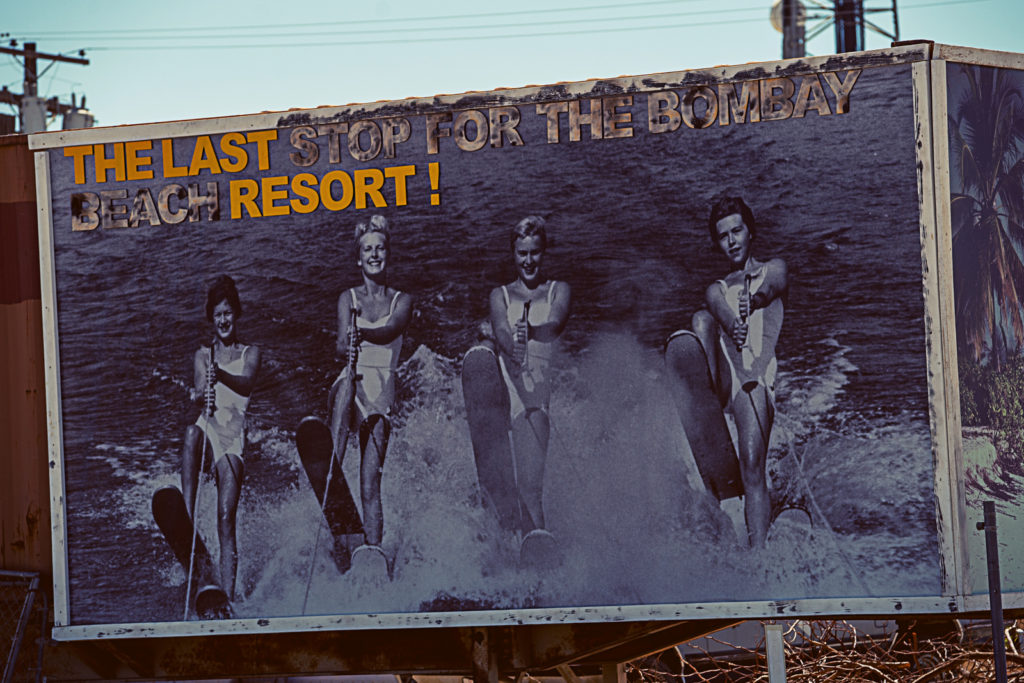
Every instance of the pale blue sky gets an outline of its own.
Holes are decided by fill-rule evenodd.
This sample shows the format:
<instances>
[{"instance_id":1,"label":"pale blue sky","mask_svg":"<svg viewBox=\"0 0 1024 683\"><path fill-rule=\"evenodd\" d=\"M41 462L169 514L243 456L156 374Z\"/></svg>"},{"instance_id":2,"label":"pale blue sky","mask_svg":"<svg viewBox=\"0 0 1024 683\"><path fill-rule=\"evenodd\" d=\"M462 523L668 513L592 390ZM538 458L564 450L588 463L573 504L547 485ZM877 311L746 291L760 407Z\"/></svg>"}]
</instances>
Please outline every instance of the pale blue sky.
<instances>
[{"instance_id":1,"label":"pale blue sky","mask_svg":"<svg viewBox=\"0 0 1024 683\"><path fill-rule=\"evenodd\" d=\"M99 126L160 121L310 107L678 70L779 59L782 39L768 21L771 0L579 0L559 4L544 0L522 0L511 4L397 0L325 3L194 0L162 2L64 0L28 2L5 0L0 25L3 42L35 40L41 52L73 54L84 47L90 66L53 65L40 79L40 94L68 99L72 91L85 95ZM900 37L1024 53L1024 0L899 0ZM12 56L0 55L0 83L21 93L22 67ZM807 45L811 55L835 51L831 26ZM892 30L891 13L869 14L883 29ZM887 47L889 39L869 32L867 48ZM865 0L867 8L891 7L891 0ZM0 104L0 111L14 113L13 108Z\"/></svg>"}]
</instances>

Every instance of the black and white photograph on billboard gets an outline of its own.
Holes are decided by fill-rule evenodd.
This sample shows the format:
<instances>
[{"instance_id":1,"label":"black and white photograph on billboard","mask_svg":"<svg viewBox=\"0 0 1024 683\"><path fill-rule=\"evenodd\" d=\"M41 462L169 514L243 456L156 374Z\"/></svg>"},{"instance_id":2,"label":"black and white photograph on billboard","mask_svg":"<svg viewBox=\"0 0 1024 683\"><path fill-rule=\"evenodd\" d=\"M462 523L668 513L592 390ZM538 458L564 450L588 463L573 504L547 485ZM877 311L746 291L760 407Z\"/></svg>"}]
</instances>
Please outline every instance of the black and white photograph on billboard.
<instances>
[{"instance_id":1,"label":"black and white photograph on billboard","mask_svg":"<svg viewBox=\"0 0 1024 683\"><path fill-rule=\"evenodd\" d=\"M968 592L983 593L988 591L985 539L981 533L970 533L975 521L982 521L984 501L994 502L999 540L999 563L1003 589L1013 592L1024 590L1024 403L1024 209L1024 71L949 62L947 66L947 80L952 242L956 339L968 533Z\"/></svg>"},{"instance_id":2,"label":"black and white photograph on billboard","mask_svg":"<svg viewBox=\"0 0 1024 683\"><path fill-rule=\"evenodd\" d=\"M912 66L892 64L873 68L745 74L697 83L678 74L527 89L279 114L268 127L241 118L123 130L125 138L77 138L47 150L62 442L69 625L142 624L228 618L447 613L942 595L931 434Z\"/></svg>"}]
</instances>

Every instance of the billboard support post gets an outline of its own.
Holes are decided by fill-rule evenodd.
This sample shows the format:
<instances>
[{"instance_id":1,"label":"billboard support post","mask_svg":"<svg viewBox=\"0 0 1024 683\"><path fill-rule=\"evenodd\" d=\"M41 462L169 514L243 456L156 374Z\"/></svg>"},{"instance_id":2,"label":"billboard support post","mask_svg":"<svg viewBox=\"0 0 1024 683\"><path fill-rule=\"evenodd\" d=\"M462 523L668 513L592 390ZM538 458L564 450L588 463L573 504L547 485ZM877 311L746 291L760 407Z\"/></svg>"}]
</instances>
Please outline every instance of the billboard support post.
<instances>
[{"instance_id":1,"label":"billboard support post","mask_svg":"<svg viewBox=\"0 0 1024 683\"><path fill-rule=\"evenodd\" d=\"M993 501L985 501L983 505L984 521L977 524L979 529L985 532L986 553L991 616L991 623L993 642L993 652L997 683L1004 683L1007 679L1005 646L1003 636L1004 628L1001 596L996 514Z\"/></svg>"},{"instance_id":2,"label":"billboard support post","mask_svg":"<svg viewBox=\"0 0 1024 683\"><path fill-rule=\"evenodd\" d=\"M783 637L783 626L779 624L764 624L765 648L770 683L786 683L786 676Z\"/></svg>"},{"instance_id":3,"label":"billboard support post","mask_svg":"<svg viewBox=\"0 0 1024 683\"><path fill-rule=\"evenodd\" d=\"M602 666L602 683L625 683L626 679L625 670L625 665L621 663L604 663Z\"/></svg>"},{"instance_id":4,"label":"billboard support post","mask_svg":"<svg viewBox=\"0 0 1024 683\"><path fill-rule=\"evenodd\" d=\"M472 653L473 679L474 683L497 683L499 673L495 639L490 636L489 629L483 628L472 631Z\"/></svg>"}]
</instances>

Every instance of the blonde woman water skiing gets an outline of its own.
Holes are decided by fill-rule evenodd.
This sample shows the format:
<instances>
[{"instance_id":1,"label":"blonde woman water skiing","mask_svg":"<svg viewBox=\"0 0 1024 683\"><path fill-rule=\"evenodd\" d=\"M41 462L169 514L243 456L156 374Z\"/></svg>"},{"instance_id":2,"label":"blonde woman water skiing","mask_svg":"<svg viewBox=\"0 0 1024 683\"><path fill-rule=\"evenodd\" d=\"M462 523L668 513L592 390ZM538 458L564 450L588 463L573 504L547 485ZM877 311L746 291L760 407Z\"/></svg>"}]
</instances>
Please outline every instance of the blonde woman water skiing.
<instances>
[{"instance_id":1,"label":"blonde woman water skiing","mask_svg":"<svg viewBox=\"0 0 1024 683\"><path fill-rule=\"evenodd\" d=\"M561 555L547 527L543 502L544 477L551 429L549 414L551 383L549 367L557 341L569 320L571 293L568 283L548 278L544 260L548 243L545 219L531 215L516 223L509 240L517 279L492 290L489 297L489 319L492 336L468 351L463 364L463 387L481 490L503 526L514 531L522 537L521 558L524 564L549 565L557 563Z\"/></svg>"},{"instance_id":2,"label":"blonde woman water skiing","mask_svg":"<svg viewBox=\"0 0 1024 683\"><path fill-rule=\"evenodd\" d=\"M388 280L390 252L390 232L387 218L374 214L368 219L357 223L354 233L357 263L361 272L362 283L340 293L337 306L337 352L344 359L345 367L332 387L329 400L331 408L330 426L336 455L339 460L343 457L350 434L358 434L360 454L360 491L365 550L384 556L380 548L384 531L381 495L381 477L391 430L391 412L395 400L396 372L404 334L412 317L413 305L411 296L392 287ZM355 348L356 359L350 359L350 348Z\"/></svg>"}]
</instances>

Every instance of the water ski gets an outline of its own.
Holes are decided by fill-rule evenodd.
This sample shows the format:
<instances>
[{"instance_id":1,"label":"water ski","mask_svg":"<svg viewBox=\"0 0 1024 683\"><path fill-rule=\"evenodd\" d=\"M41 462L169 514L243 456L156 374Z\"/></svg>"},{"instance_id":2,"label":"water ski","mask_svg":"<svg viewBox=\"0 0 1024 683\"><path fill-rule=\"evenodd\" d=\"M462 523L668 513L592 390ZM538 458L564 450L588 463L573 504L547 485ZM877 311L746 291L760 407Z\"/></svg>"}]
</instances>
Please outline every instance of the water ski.
<instances>
[{"instance_id":1,"label":"water ski","mask_svg":"<svg viewBox=\"0 0 1024 683\"><path fill-rule=\"evenodd\" d=\"M195 612L202 619L226 619L234 616L231 604L225 592L218 585L206 585L198 590L195 597Z\"/></svg>"},{"instance_id":2,"label":"water ski","mask_svg":"<svg viewBox=\"0 0 1024 683\"><path fill-rule=\"evenodd\" d=\"M540 569L549 569L559 566L562 562L562 556L557 542L551 533L544 529L537 529L532 530L523 537L520 547L520 565L526 567L532 567Z\"/></svg>"},{"instance_id":3,"label":"water ski","mask_svg":"<svg viewBox=\"0 0 1024 683\"><path fill-rule=\"evenodd\" d=\"M720 501L742 495L743 489L739 464L720 401L714 387L703 348L697 336L689 331L680 331L671 336L666 345L665 357L676 405L698 470L707 489Z\"/></svg>"},{"instance_id":4,"label":"water ski","mask_svg":"<svg viewBox=\"0 0 1024 683\"><path fill-rule=\"evenodd\" d=\"M508 395L495 352L491 347L481 344L471 348L464 356L461 378L467 416L479 483L487 504L495 513L502 528L515 531L519 526L520 507L509 434L510 407Z\"/></svg>"},{"instance_id":5,"label":"water ski","mask_svg":"<svg viewBox=\"0 0 1024 683\"><path fill-rule=\"evenodd\" d=\"M360 515L341 469L341 461L335 462L330 483L327 482L333 450L333 439L327 425L317 417L307 416L300 423L296 433L296 441L299 456L318 502L323 505L323 512L332 536L331 555L340 571L347 572L351 565L350 546L362 540L363 528ZM327 492L326 504L324 498L325 488Z\"/></svg>"},{"instance_id":6,"label":"water ski","mask_svg":"<svg viewBox=\"0 0 1024 683\"><path fill-rule=\"evenodd\" d=\"M360 545L352 552L350 569L347 575L354 581L367 584L381 584L390 579L390 571L387 559L381 547L376 545Z\"/></svg>"},{"instance_id":7,"label":"water ski","mask_svg":"<svg viewBox=\"0 0 1024 683\"><path fill-rule=\"evenodd\" d=\"M802 462L796 453L791 450L769 465L771 486L769 490L771 525L781 518L812 526L818 526L824 521L827 525L827 520L816 519L812 511L812 493L803 471Z\"/></svg>"},{"instance_id":8,"label":"water ski","mask_svg":"<svg viewBox=\"0 0 1024 683\"><path fill-rule=\"evenodd\" d=\"M152 510L155 521L187 575L193 550L193 524L188 514L182 492L175 486L165 486L153 493ZM229 598L216 582L216 574L211 557L201 535L196 534L192 572L193 581L191 593L194 597L193 612L201 619L229 618L234 615Z\"/></svg>"}]
</instances>

